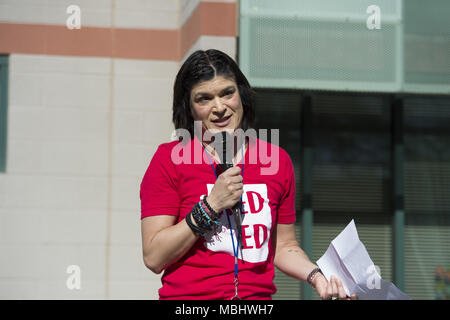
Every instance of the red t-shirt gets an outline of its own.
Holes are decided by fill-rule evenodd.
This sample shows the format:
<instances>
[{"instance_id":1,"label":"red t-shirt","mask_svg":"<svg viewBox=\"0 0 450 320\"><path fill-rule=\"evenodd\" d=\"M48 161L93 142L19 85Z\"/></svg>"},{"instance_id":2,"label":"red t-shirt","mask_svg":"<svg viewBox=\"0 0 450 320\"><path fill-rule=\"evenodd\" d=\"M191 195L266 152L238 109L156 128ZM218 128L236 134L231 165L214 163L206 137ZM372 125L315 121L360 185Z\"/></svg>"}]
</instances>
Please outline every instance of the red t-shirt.
<instances>
[{"instance_id":1,"label":"red t-shirt","mask_svg":"<svg viewBox=\"0 0 450 320\"><path fill-rule=\"evenodd\" d=\"M272 235L277 223L295 223L295 177L292 163L288 154L281 148L255 138L250 138L244 161L244 167L242 171L244 184L242 226L243 247L238 259L239 281L238 291L241 299L271 299L271 295L277 291L273 281L274 275ZM195 137L184 144L177 141L161 144L154 155L140 185L141 211L141 218L157 215L172 215L177 217L177 223L182 220L197 202L211 191L216 179L213 169L199 140ZM228 221L225 213L221 215L222 230L216 235L207 235L205 239L200 237L188 252L176 262L166 268L161 279L163 287L159 289L160 299L230 299L235 294L234 277L234 256ZM220 165L211 156L217 175L221 172ZM230 217L235 245L236 244L234 218Z\"/></svg>"}]
</instances>

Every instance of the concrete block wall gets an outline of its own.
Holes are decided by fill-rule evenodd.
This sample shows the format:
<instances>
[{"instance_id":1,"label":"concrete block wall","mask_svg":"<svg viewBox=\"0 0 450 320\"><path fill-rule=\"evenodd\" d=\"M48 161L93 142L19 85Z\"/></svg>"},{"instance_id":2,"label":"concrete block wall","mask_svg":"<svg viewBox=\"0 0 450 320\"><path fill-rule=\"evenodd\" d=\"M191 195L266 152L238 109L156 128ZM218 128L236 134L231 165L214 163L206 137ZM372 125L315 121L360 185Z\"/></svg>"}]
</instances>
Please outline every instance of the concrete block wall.
<instances>
[{"instance_id":1,"label":"concrete block wall","mask_svg":"<svg viewBox=\"0 0 450 320\"><path fill-rule=\"evenodd\" d=\"M9 54L9 83L7 169L5 173L0 173L0 299L157 299L161 278L145 268L142 260L139 187L150 160L159 144L170 140L173 129L171 116L173 82L180 65L190 52L197 49L219 48L236 57L234 29L227 34L210 34L200 31L184 33L182 28L195 12L201 12L201 17L217 9L206 6L213 1L151 0L147 1L129 0L70 1L42 0L0 0L0 54ZM152 48L156 48L159 43L147 44L148 57L143 59L117 55L113 49L110 55L89 56L67 49L64 54L51 50L53 39L48 39L48 48L33 51L32 39L22 38L20 46L1 40L16 27L27 30L38 27L47 30L65 25L67 15L64 10L71 4L78 4L82 10L82 28L102 28L106 30L135 30L154 32L172 30L180 43L183 37L191 37L191 46L182 52L179 42L172 45L180 52L165 59L153 54ZM81 271L81 289L69 290L66 283L70 275L66 272L69 265L78 265ZM234 1L216 2L224 6L235 5Z\"/></svg>"},{"instance_id":2,"label":"concrete block wall","mask_svg":"<svg viewBox=\"0 0 450 320\"><path fill-rule=\"evenodd\" d=\"M109 76L110 68L107 58L81 58L10 54L10 68L9 83L7 173L0 176L4 184L4 200L1 204L1 218L0 275L0 298L90 298L101 297L104 293L104 284L106 231L107 175L108 143ZM66 287L66 268L73 264L81 266L82 289L70 291Z\"/></svg>"}]
</instances>

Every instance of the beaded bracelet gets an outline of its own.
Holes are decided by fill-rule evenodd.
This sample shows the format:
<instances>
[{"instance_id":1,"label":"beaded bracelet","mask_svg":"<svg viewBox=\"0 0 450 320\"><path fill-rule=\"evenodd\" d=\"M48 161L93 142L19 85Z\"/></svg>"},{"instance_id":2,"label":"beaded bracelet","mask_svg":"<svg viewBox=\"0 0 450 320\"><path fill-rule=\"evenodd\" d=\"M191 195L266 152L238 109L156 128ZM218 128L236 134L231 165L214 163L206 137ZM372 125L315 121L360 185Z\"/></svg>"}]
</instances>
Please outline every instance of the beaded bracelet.
<instances>
[{"instance_id":1,"label":"beaded bracelet","mask_svg":"<svg viewBox=\"0 0 450 320\"><path fill-rule=\"evenodd\" d=\"M197 209L200 213L202 220L203 218L204 223L208 229L212 230L214 226L214 222L204 209L202 208L200 204L197 204Z\"/></svg>"},{"instance_id":2,"label":"beaded bracelet","mask_svg":"<svg viewBox=\"0 0 450 320\"><path fill-rule=\"evenodd\" d=\"M213 230L212 229L212 224L211 226L203 215L197 204L193 207L192 214L192 215L195 221L199 227L207 231Z\"/></svg>"},{"instance_id":3,"label":"beaded bracelet","mask_svg":"<svg viewBox=\"0 0 450 320\"><path fill-rule=\"evenodd\" d=\"M197 205L199 209L202 214L202 218L204 219L205 223L208 227L213 229L217 227L219 224L211 215L209 212L208 208L201 202L200 201Z\"/></svg>"},{"instance_id":4,"label":"beaded bracelet","mask_svg":"<svg viewBox=\"0 0 450 320\"><path fill-rule=\"evenodd\" d=\"M202 202L201 200L198 204L198 206L200 209L202 213L204 218L206 218L207 223L211 225L214 222L211 219L211 218L208 214L204 209L204 207L202 203Z\"/></svg>"},{"instance_id":5,"label":"beaded bracelet","mask_svg":"<svg viewBox=\"0 0 450 320\"><path fill-rule=\"evenodd\" d=\"M212 214L212 217L213 215L214 219L218 219L220 215L219 213L218 213L213 209L212 208L209 204L206 199L206 197L204 197L203 200L203 202Z\"/></svg>"},{"instance_id":6,"label":"beaded bracelet","mask_svg":"<svg viewBox=\"0 0 450 320\"><path fill-rule=\"evenodd\" d=\"M220 216L217 212L213 210L206 200L206 198L204 198L194 205L191 212L186 215L186 221L188 225L192 230L196 234L203 236L209 231L214 231L215 234L220 227L220 223L217 221ZM196 225L193 224L192 219L194 219Z\"/></svg>"},{"instance_id":7,"label":"beaded bracelet","mask_svg":"<svg viewBox=\"0 0 450 320\"><path fill-rule=\"evenodd\" d=\"M200 201L199 204L199 206L202 211L204 215L207 215L206 219L207 221L216 223L216 220L219 218L214 213L209 210L209 209L203 201ZM209 220L211 219L212 221Z\"/></svg>"},{"instance_id":8,"label":"beaded bracelet","mask_svg":"<svg viewBox=\"0 0 450 320\"><path fill-rule=\"evenodd\" d=\"M198 204L198 205L200 209L203 214L203 216L206 220L208 225L212 225L214 227L220 224L214 218L210 216L211 214L208 209L201 200Z\"/></svg>"}]
</instances>

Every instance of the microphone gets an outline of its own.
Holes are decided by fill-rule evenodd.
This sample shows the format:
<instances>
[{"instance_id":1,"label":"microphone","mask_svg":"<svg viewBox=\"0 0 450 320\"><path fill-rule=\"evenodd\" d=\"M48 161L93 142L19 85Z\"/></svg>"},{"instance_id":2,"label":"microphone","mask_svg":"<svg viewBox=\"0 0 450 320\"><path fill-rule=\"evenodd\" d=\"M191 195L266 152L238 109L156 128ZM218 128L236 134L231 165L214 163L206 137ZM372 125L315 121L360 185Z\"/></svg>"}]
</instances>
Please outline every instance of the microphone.
<instances>
[{"instance_id":1,"label":"microphone","mask_svg":"<svg viewBox=\"0 0 450 320\"><path fill-rule=\"evenodd\" d=\"M218 152L219 157L221 161L222 172L224 172L229 168L233 167L232 159L234 153L231 147L233 147L233 141L231 135L226 131L221 131L222 145L222 153ZM242 244L242 223L241 214L242 202L240 199L231 209L235 221L236 227L236 233L237 233L236 237L239 244ZM223 155L223 157L220 156Z\"/></svg>"},{"instance_id":2,"label":"microphone","mask_svg":"<svg viewBox=\"0 0 450 320\"><path fill-rule=\"evenodd\" d=\"M218 155L222 163L221 165L223 172L232 167L233 165L232 161L233 153L233 149L232 151L229 145L232 139L230 135L227 131L222 131L221 133L220 131L221 137L222 147L221 151L223 152L218 152Z\"/></svg>"}]
</instances>

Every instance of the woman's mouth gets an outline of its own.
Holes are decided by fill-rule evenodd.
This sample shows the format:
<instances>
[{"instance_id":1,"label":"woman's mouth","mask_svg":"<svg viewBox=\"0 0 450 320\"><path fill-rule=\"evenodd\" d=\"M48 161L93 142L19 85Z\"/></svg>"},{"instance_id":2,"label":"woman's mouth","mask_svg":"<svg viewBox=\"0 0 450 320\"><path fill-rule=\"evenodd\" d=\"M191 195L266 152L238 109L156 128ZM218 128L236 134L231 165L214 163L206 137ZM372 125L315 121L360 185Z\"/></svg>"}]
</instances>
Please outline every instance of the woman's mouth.
<instances>
[{"instance_id":1,"label":"woman's mouth","mask_svg":"<svg viewBox=\"0 0 450 320\"><path fill-rule=\"evenodd\" d=\"M230 123L231 119L231 115L226 117L216 120L211 121L217 126L220 127L224 127L228 125Z\"/></svg>"}]
</instances>

